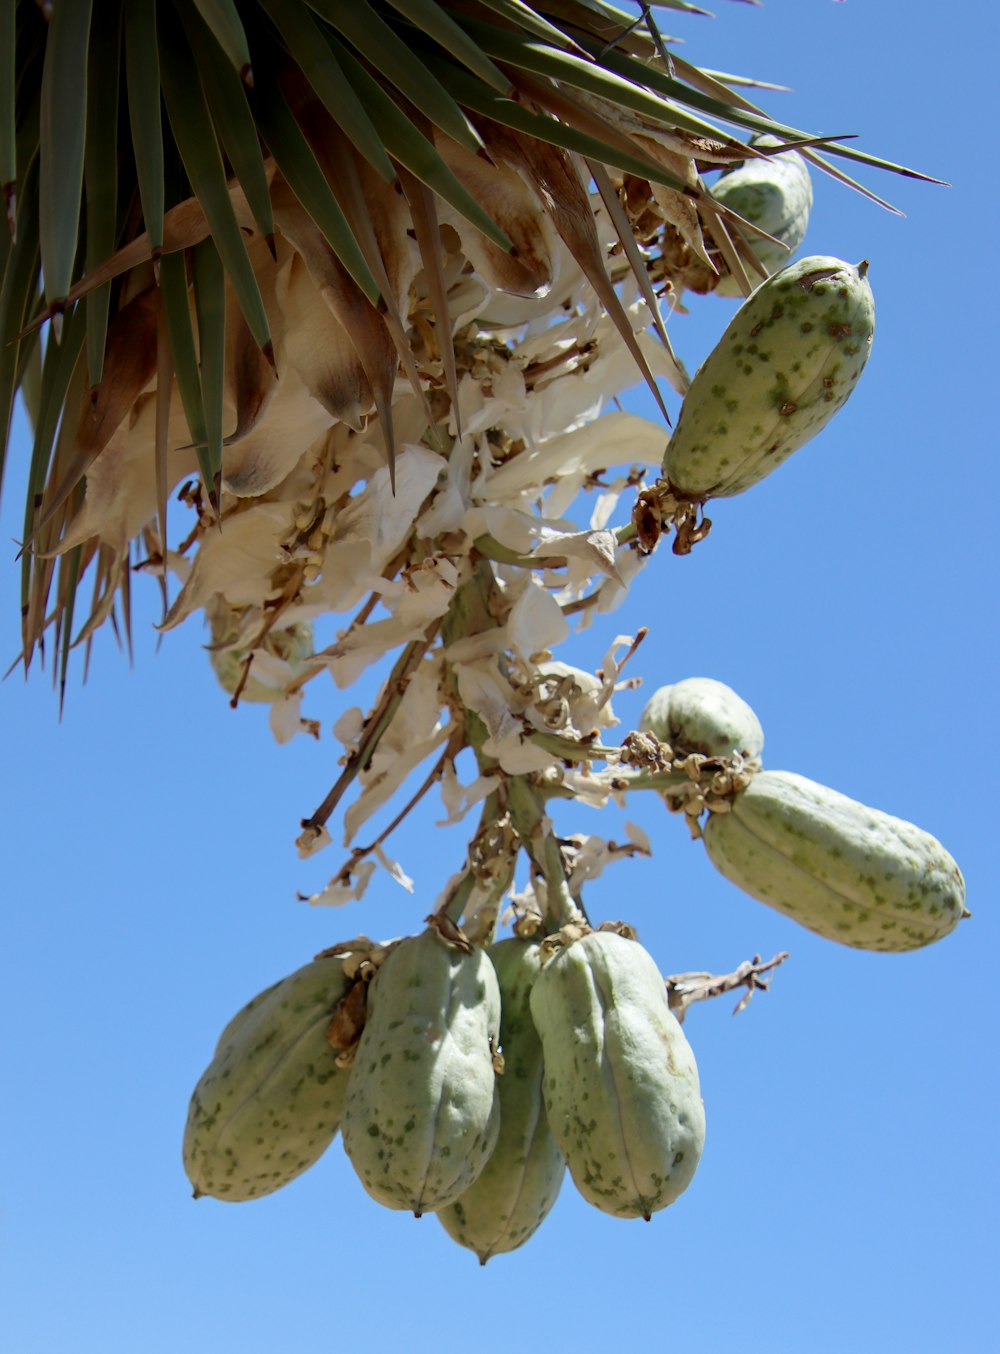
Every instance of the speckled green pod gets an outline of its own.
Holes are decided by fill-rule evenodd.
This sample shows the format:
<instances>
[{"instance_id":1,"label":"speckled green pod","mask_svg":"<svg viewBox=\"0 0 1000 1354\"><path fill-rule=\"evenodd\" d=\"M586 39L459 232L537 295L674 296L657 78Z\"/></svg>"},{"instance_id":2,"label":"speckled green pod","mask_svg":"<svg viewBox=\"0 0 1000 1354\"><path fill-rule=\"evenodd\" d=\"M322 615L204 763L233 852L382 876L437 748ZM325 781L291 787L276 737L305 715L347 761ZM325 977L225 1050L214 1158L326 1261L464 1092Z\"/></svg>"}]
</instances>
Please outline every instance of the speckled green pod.
<instances>
[{"instance_id":1,"label":"speckled green pod","mask_svg":"<svg viewBox=\"0 0 1000 1354\"><path fill-rule=\"evenodd\" d=\"M874 303L867 277L867 260L856 266L831 257L813 256L796 262L762 283L738 310L717 346L698 370L685 398L663 461L663 472L679 495L696 501L735 495L759 482L823 428L848 398L867 361L874 331Z\"/></svg>"},{"instance_id":2,"label":"speckled green pod","mask_svg":"<svg viewBox=\"0 0 1000 1354\"><path fill-rule=\"evenodd\" d=\"M921 948L949 934L965 914L965 883L956 862L934 837L910 823L864 805L818 783L787 771L760 772L735 799L731 813L711 816L704 830L705 849L716 868L739 888L824 937L863 950L899 952Z\"/></svg>"},{"instance_id":3,"label":"speckled green pod","mask_svg":"<svg viewBox=\"0 0 1000 1354\"><path fill-rule=\"evenodd\" d=\"M411 1210L417 1215L449 1205L475 1181L494 1147L499 1127L499 1103L493 1059L499 1040L500 998L495 971L486 953L478 948L470 953L443 941L433 928L405 940L387 956L370 987L366 1025L358 1046L344 1108L343 1139L348 1156L369 1195L388 1207Z\"/></svg>"},{"instance_id":4,"label":"speckled green pod","mask_svg":"<svg viewBox=\"0 0 1000 1354\"><path fill-rule=\"evenodd\" d=\"M317 1161L337 1133L348 1077L325 1037L334 1009L349 987L343 973L343 955L314 960L252 999L226 1026L213 1058L192 1094L183 1142L183 1163L196 1194L234 1202L261 1197L287 1184Z\"/></svg>"},{"instance_id":5,"label":"speckled green pod","mask_svg":"<svg viewBox=\"0 0 1000 1354\"><path fill-rule=\"evenodd\" d=\"M723 174L711 190L712 197L783 244L784 248L756 235L747 235L750 244L762 264L772 273L788 264L794 251L801 245L807 229L813 198L811 178L805 161L797 152L789 151L765 158L751 158ZM718 284L715 294L734 297L743 295L734 278L726 275ZM759 147L779 144L774 137L753 137L751 145Z\"/></svg>"},{"instance_id":6,"label":"speckled green pod","mask_svg":"<svg viewBox=\"0 0 1000 1354\"><path fill-rule=\"evenodd\" d=\"M254 655L247 677L246 666L249 648L225 647L224 638L235 633L235 627L228 614L222 613L218 620L213 621L213 645L210 654L210 660L218 681L229 694L239 693L240 701L271 703L282 697L285 686L304 671L314 651L313 627L309 622L301 622L285 628L271 630L253 650Z\"/></svg>"},{"instance_id":7,"label":"speckled green pod","mask_svg":"<svg viewBox=\"0 0 1000 1354\"><path fill-rule=\"evenodd\" d=\"M590 1203L619 1218L646 1217L672 1203L690 1183L701 1155L706 1127L695 1059L678 1021L670 1010L664 982L651 956L635 941L612 932L592 932L556 952L543 969L531 992L531 1012L543 1046L545 1101L550 1126L562 1150L577 1188Z\"/></svg>"},{"instance_id":8,"label":"speckled green pod","mask_svg":"<svg viewBox=\"0 0 1000 1354\"><path fill-rule=\"evenodd\" d=\"M505 1069L498 1082L500 1105L500 1130L495 1148L479 1177L456 1201L436 1214L452 1238L476 1253L483 1265L494 1255L515 1250L533 1235L556 1202L565 1172L565 1161L549 1127L544 1107L542 1047L530 1014L530 992L541 967L539 945L533 942L512 937L494 944L488 952L497 974L501 995L500 1035Z\"/></svg>"},{"instance_id":9,"label":"speckled green pod","mask_svg":"<svg viewBox=\"0 0 1000 1354\"><path fill-rule=\"evenodd\" d=\"M659 688L648 701L641 715L639 727L670 746L679 758L694 752L713 757L732 757L736 752L748 759L759 759L763 750L764 735L759 720L749 705L724 683L710 678L688 678L677 683Z\"/></svg>"}]
</instances>

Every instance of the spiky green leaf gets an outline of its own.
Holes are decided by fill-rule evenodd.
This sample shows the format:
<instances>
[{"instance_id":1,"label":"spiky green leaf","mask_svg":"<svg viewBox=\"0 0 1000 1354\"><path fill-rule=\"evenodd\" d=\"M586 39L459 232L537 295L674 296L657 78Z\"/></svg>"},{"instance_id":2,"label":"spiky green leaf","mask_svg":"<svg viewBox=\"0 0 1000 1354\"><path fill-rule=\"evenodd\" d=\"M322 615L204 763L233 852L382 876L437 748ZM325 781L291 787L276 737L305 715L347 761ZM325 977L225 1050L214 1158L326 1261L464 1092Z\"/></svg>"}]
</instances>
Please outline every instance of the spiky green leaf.
<instances>
[{"instance_id":1,"label":"spiky green leaf","mask_svg":"<svg viewBox=\"0 0 1000 1354\"><path fill-rule=\"evenodd\" d=\"M114 252L118 233L118 116L120 61L120 5L112 4L92 33L88 71L88 97L84 176L86 212L86 267L90 271ZM86 297L88 382L93 387L101 383L111 292L110 284L104 284Z\"/></svg>"},{"instance_id":2,"label":"spiky green leaf","mask_svg":"<svg viewBox=\"0 0 1000 1354\"><path fill-rule=\"evenodd\" d=\"M379 290L341 208L299 126L274 82L261 80L254 94L254 107L262 133L281 172L294 193L322 232L328 244L371 302L377 304L379 297Z\"/></svg>"},{"instance_id":3,"label":"spiky green leaf","mask_svg":"<svg viewBox=\"0 0 1000 1354\"><path fill-rule=\"evenodd\" d=\"M160 27L161 81L172 131L192 187L202 206L234 292L256 341L264 352L272 352L267 316L230 198L224 166L213 126L191 54L175 24L161 15Z\"/></svg>"},{"instance_id":4,"label":"spiky green leaf","mask_svg":"<svg viewBox=\"0 0 1000 1354\"><path fill-rule=\"evenodd\" d=\"M192 0L202 18L212 32L234 70L245 83L252 86L253 80L249 48L245 31L234 0Z\"/></svg>"},{"instance_id":5,"label":"spiky green leaf","mask_svg":"<svg viewBox=\"0 0 1000 1354\"><path fill-rule=\"evenodd\" d=\"M51 307L60 305L70 287L77 250L83 179L87 94L87 66L92 0L78 0L54 7L46 43L41 91L40 232L41 253L46 298ZM61 325L56 314L53 328L58 339Z\"/></svg>"},{"instance_id":6,"label":"spiky green leaf","mask_svg":"<svg viewBox=\"0 0 1000 1354\"><path fill-rule=\"evenodd\" d=\"M349 79L366 106L390 155L451 205L467 220L502 249L510 250L512 246L508 237L467 191L447 166L430 140L419 132L408 118L348 50L331 37L330 41Z\"/></svg>"},{"instance_id":7,"label":"spiky green leaf","mask_svg":"<svg viewBox=\"0 0 1000 1354\"><path fill-rule=\"evenodd\" d=\"M218 505L221 480L223 433L223 404L225 381L226 288L224 271L220 257L211 238L206 238L191 251L193 285L199 344L199 365L206 437L205 446L198 445L199 462L212 505Z\"/></svg>"},{"instance_id":8,"label":"spiky green leaf","mask_svg":"<svg viewBox=\"0 0 1000 1354\"><path fill-rule=\"evenodd\" d=\"M145 227L153 257L158 257L163 241L163 220L165 207L163 139L161 109L159 56L156 22L156 0L125 0L124 25L126 78L130 124L137 177Z\"/></svg>"},{"instance_id":9,"label":"spiky green leaf","mask_svg":"<svg viewBox=\"0 0 1000 1354\"><path fill-rule=\"evenodd\" d=\"M459 107L426 67L415 57L413 51L371 7L365 0L308 0L309 4L379 72L384 79L393 85L436 126L461 144L474 151L481 149L481 142Z\"/></svg>"},{"instance_id":10,"label":"spiky green leaf","mask_svg":"<svg viewBox=\"0 0 1000 1354\"><path fill-rule=\"evenodd\" d=\"M391 162L364 105L346 79L330 45L326 42L308 7L299 0L260 0L261 5L271 18L305 77L327 110L358 150L387 182L392 182L396 176Z\"/></svg>"}]
</instances>

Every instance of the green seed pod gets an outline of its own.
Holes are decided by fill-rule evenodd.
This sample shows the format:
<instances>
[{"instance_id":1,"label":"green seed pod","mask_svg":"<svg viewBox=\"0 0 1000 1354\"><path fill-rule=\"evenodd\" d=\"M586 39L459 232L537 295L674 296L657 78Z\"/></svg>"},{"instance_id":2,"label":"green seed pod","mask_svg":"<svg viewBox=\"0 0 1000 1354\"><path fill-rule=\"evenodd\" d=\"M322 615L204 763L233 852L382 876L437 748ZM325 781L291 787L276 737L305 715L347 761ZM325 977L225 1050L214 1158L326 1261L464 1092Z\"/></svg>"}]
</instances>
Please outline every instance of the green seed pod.
<instances>
[{"instance_id":1,"label":"green seed pod","mask_svg":"<svg viewBox=\"0 0 1000 1354\"><path fill-rule=\"evenodd\" d=\"M868 359L874 330L874 304L867 276L867 260L855 267L832 257L816 256L802 259L762 283L743 304L692 381L664 456L663 471L678 495L696 501L739 494L760 481L824 427L849 396Z\"/></svg>"},{"instance_id":2,"label":"green seed pod","mask_svg":"<svg viewBox=\"0 0 1000 1354\"><path fill-rule=\"evenodd\" d=\"M224 1028L218 1039L215 1050L214 1057L218 1057L224 1052L226 1045L233 1041L240 1029L247 1020L276 989L285 980L282 979L257 994L236 1013Z\"/></svg>"},{"instance_id":3,"label":"green seed pod","mask_svg":"<svg viewBox=\"0 0 1000 1354\"><path fill-rule=\"evenodd\" d=\"M750 245L770 274L786 266L805 237L813 200L812 183L806 162L797 152L789 151L765 158L751 158L723 174L711 190L712 197L785 245L785 249L756 235L747 234ZM720 279L715 294L732 297L743 296L735 280L729 275ZM751 145L758 147L779 145L774 137L762 136L751 139Z\"/></svg>"},{"instance_id":4,"label":"green seed pod","mask_svg":"<svg viewBox=\"0 0 1000 1354\"><path fill-rule=\"evenodd\" d=\"M640 719L639 727L670 746L678 758L696 752L711 757L732 757L736 752L748 759L759 760L763 749L764 735L759 721L752 708L724 683L710 678L690 678L658 689L646 704Z\"/></svg>"},{"instance_id":5,"label":"green seed pod","mask_svg":"<svg viewBox=\"0 0 1000 1354\"><path fill-rule=\"evenodd\" d=\"M672 1203L690 1183L701 1155L706 1127L695 1058L676 1018L670 1010L664 982L651 956L637 942L610 931L590 932L555 952L531 990L531 1012L543 1046L546 1109L551 1129L564 1154L576 1186L589 1202L616 1217L646 1217Z\"/></svg>"},{"instance_id":6,"label":"green seed pod","mask_svg":"<svg viewBox=\"0 0 1000 1354\"><path fill-rule=\"evenodd\" d=\"M790 772L760 772L734 800L731 812L711 815L703 833L706 850L714 866L740 889L824 937L863 950L901 952L921 948L949 934L966 913L964 880L957 864L936 839L913 824L868 807L829 788Z\"/></svg>"},{"instance_id":7,"label":"green seed pod","mask_svg":"<svg viewBox=\"0 0 1000 1354\"><path fill-rule=\"evenodd\" d=\"M271 703L282 697L285 687L304 671L314 651L313 626L308 622L300 622L284 628L271 628L259 643L249 646L240 639L240 617L236 610L218 601L211 612L212 638L210 661L219 683L231 696L238 691L240 701ZM252 651L253 655L247 677L245 662Z\"/></svg>"},{"instance_id":8,"label":"green seed pod","mask_svg":"<svg viewBox=\"0 0 1000 1354\"><path fill-rule=\"evenodd\" d=\"M212 1060L192 1094L183 1143L183 1164L196 1193L227 1201L243 1201L264 1196L285 1185L316 1162L337 1134L348 1075L336 1065L336 1052L325 1039L334 1009L350 985L343 972L344 955L314 960L252 999L226 1026Z\"/></svg>"},{"instance_id":9,"label":"green seed pod","mask_svg":"<svg viewBox=\"0 0 1000 1354\"><path fill-rule=\"evenodd\" d=\"M367 1021L357 1049L344 1108L343 1137L345 1149L368 1194L387 1207L412 1210L417 1216L452 1203L475 1181L492 1152L499 1128L499 1102L493 1058L499 1046L500 995L494 968L483 950L466 951L444 940L433 927L400 943L387 957L370 986Z\"/></svg>"},{"instance_id":10,"label":"green seed pod","mask_svg":"<svg viewBox=\"0 0 1000 1354\"><path fill-rule=\"evenodd\" d=\"M514 937L494 944L488 951L497 973L501 996L500 1036L504 1060L504 1074L499 1078L500 1130L495 1148L480 1176L455 1202L438 1212L439 1221L456 1241L474 1251L483 1265L494 1255L515 1250L533 1235L556 1202L565 1171L565 1161L549 1127L544 1108L542 1048L530 1014L530 992L541 967L539 944Z\"/></svg>"}]
</instances>

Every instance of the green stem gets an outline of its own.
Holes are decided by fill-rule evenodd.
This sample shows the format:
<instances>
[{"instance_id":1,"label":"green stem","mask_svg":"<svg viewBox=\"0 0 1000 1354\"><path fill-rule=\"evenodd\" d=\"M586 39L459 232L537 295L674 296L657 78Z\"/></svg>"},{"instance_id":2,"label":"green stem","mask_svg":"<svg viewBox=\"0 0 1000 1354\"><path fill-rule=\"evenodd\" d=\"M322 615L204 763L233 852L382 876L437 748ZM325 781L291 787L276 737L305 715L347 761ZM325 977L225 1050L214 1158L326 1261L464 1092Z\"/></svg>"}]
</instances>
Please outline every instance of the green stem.
<instances>
[{"instance_id":1,"label":"green stem","mask_svg":"<svg viewBox=\"0 0 1000 1354\"><path fill-rule=\"evenodd\" d=\"M513 825L528 855L545 880L548 898L548 910L550 919L557 928L570 922L585 920L582 912L572 897L559 846L539 798L526 777L516 775L507 782L507 800Z\"/></svg>"}]
</instances>

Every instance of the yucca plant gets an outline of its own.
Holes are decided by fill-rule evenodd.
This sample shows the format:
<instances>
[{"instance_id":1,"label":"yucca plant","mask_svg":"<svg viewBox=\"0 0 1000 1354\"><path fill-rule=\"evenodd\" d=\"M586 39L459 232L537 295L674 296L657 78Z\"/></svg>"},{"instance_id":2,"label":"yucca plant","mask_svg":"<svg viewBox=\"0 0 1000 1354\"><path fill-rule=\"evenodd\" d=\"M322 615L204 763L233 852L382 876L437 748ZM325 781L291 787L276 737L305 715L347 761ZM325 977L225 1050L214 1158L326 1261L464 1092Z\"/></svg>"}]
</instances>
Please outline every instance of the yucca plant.
<instances>
[{"instance_id":1,"label":"yucca plant","mask_svg":"<svg viewBox=\"0 0 1000 1354\"><path fill-rule=\"evenodd\" d=\"M344 688L388 653L396 660L368 717L338 724L345 770L302 828L304 855L330 842L326 824L355 779L363 791L344 816L347 843L421 764L429 767L415 795L370 847L355 850L314 902L360 897L375 866L387 833L431 785L440 784L451 818L483 806L464 869L443 888L434 925L458 949L490 941L521 850L531 862L532 884L514 902L522 930L584 927L582 884L617 852L596 838L557 839L544 806L555 795L600 804L630 789L654 789L699 832L706 813L729 813L759 770L759 749L686 737L683 726L653 723L615 747L602 743L621 666L642 637L611 649L597 675L551 658L573 621L619 604L635 571L671 531L680 554L708 533L704 493L660 473L671 401L691 384L669 341L668 320L687 292L747 295L778 266L791 234L753 198L769 166L807 191L811 166L881 201L845 171L857 164L914 175L844 142L776 122L747 97L754 81L696 67L674 53L645 3L634 13L592 0L0 0L0 169L10 229L0 245L0 418L7 438L18 393L34 428L21 551L23 665L47 657L62 700L71 656L107 621L129 636L131 575L150 574L162 587L165 631L200 609L210 625L212 666L233 700L267 700L279 739L301 731L301 690L321 672ZM735 985L757 986L768 966L749 965L727 979L673 982L672 1006ZM866 290L856 314L869 315L864 267L846 275L822 259L795 286ZM605 408L637 375L649 386L664 423ZM962 914L957 885L941 919L874 948L909 948L936 938ZM347 615L334 644L314 649L313 621ZM338 1045L349 1054L362 1024L339 1009ZM825 366L802 441L824 421ZM691 389L721 430L724 397ZM461 786L455 760L471 747L478 778ZM763 326L782 307L755 292ZM786 421L801 410L787 394L774 407ZM728 186L714 194L705 177L720 170ZM610 525L623 495L630 513ZM658 9L700 12L678 0Z\"/></svg>"},{"instance_id":2,"label":"yucca plant","mask_svg":"<svg viewBox=\"0 0 1000 1354\"><path fill-rule=\"evenodd\" d=\"M391 478L400 437L442 451L461 433L461 378L475 368L469 327L455 322L474 315L480 332L507 333L530 321L537 329L574 307L603 311L660 401L650 363L683 388L656 298L670 305L693 272L704 285L731 276L744 292L758 274L752 240L729 211L715 203L701 171L746 160L748 130L803 144L807 159L845 177L820 155L822 142L764 117L738 86L668 55L658 31L605 3L3 3L0 149L10 239L4 241L0 419L8 430L14 393L23 393L35 430L22 548L25 662L49 632L63 682L69 652L115 611L128 630L128 562L146 558L146 570L169 569L168 499L172 489L194 477L187 499L200 515L181 534L182 572L214 518L236 517L269 495L323 436L380 442ZM286 628L302 588L284 577L266 629ZM643 314L627 316L618 285L626 275ZM842 160L884 163L836 142L825 148ZM241 608L271 602L258 585L232 602ZM654 355L634 334L652 321L660 343ZM76 596L86 574L93 579L89 615Z\"/></svg>"}]
</instances>

